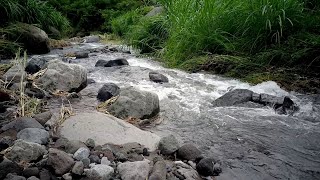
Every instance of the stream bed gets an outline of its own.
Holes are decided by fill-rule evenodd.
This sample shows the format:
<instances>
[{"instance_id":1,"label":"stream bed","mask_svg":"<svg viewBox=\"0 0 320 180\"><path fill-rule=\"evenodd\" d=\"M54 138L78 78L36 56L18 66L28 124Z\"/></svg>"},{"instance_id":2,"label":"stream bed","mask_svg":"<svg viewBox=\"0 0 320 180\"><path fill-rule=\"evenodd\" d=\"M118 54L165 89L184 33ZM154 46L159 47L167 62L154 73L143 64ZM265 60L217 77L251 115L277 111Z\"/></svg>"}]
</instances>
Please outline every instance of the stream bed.
<instances>
[{"instance_id":1,"label":"stream bed","mask_svg":"<svg viewBox=\"0 0 320 180\"><path fill-rule=\"evenodd\" d=\"M68 48L54 50L49 54L39 56L47 58L60 58L67 52L91 50L89 58L73 59L69 62L79 64L88 69L88 78L93 79L96 83L89 84L85 89L80 92L82 99L72 104L75 111L94 111L98 103L96 96L99 89L105 83L115 83L121 88L131 86L158 94L160 101L160 124L146 129L162 136L173 134L181 143L190 142L194 143L204 152L205 156L211 157L221 160L223 172L216 179L221 180L237 179L241 180L276 179L320 179L320 95L305 95L292 92L287 92L279 87L275 82L266 82L254 86L237 80L229 79L205 73L188 73L178 70L165 68L160 63L147 58L140 58L134 55L120 52L113 52L103 53L94 49L100 49L105 45L97 43L85 43ZM257 93L265 93L278 96L289 96L301 109L293 115L278 115L272 108L227 107L213 107L210 103L230 90L239 88L252 90ZM95 67L95 63L100 59L109 60L116 58L126 58L130 65L121 67ZM162 84L151 82L148 75L150 71L156 71L163 74L169 78L169 83ZM58 108L58 102L55 107Z\"/></svg>"}]
</instances>

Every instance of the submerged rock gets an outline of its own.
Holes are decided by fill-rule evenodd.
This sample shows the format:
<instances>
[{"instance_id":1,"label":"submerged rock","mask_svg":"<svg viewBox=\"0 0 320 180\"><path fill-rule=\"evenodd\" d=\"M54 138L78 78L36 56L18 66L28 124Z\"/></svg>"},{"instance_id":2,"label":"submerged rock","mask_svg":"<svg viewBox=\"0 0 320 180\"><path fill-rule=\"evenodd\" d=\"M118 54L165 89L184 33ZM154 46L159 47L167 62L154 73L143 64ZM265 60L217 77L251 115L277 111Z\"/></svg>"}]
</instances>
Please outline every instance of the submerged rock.
<instances>
[{"instance_id":1,"label":"submerged rock","mask_svg":"<svg viewBox=\"0 0 320 180\"><path fill-rule=\"evenodd\" d=\"M96 64L95 63L95 67L107 67L120 66L129 65L128 61L126 59L120 58L119 59L111 60L98 60Z\"/></svg>"},{"instance_id":2,"label":"submerged rock","mask_svg":"<svg viewBox=\"0 0 320 180\"><path fill-rule=\"evenodd\" d=\"M217 99L212 103L214 107L220 107L229 106L233 106L238 104L247 102L252 100L252 98L253 92L249 90L245 89L237 89L232 91L231 91L225 94L219 98Z\"/></svg>"},{"instance_id":3,"label":"submerged rock","mask_svg":"<svg viewBox=\"0 0 320 180\"><path fill-rule=\"evenodd\" d=\"M168 78L162 74L155 72L150 72L149 75L150 80L157 83L165 83L169 82Z\"/></svg>"},{"instance_id":4,"label":"submerged rock","mask_svg":"<svg viewBox=\"0 0 320 180\"><path fill-rule=\"evenodd\" d=\"M151 92L143 91L137 89L132 87L130 87L121 90L119 98L108 108L108 112L119 118L120 118L124 119L129 117L133 118L144 119L151 118L158 114L160 110L159 101L157 94Z\"/></svg>"}]
</instances>

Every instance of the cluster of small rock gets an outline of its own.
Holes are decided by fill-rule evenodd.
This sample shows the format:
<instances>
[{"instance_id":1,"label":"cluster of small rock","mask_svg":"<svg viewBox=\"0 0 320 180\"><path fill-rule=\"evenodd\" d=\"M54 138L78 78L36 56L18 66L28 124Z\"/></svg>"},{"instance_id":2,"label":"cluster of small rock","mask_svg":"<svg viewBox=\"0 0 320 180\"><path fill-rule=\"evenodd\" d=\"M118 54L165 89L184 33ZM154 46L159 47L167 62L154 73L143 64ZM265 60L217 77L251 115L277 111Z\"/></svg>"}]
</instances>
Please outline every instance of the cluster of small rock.
<instances>
[{"instance_id":1,"label":"cluster of small rock","mask_svg":"<svg viewBox=\"0 0 320 180\"><path fill-rule=\"evenodd\" d=\"M212 158L204 158L200 150L191 144L186 144L181 147L175 137L171 135L160 140L158 150L150 153L147 148L137 143L129 143L121 145L107 144L101 145L97 145L93 139L89 139L85 142L73 140L69 140L63 137L50 136L51 133L46 130L43 125L50 117L50 113L46 112L38 115L34 118L19 118L5 125L1 128L0 141L1 154L0 163L0 179L11 180L38 180L62 179L67 180L75 179L90 180L105 180L112 179L133 180L131 179L139 180L148 179L152 180L165 179L175 180L182 179L201 179L201 176L216 176L221 173L220 162Z\"/></svg>"}]
</instances>

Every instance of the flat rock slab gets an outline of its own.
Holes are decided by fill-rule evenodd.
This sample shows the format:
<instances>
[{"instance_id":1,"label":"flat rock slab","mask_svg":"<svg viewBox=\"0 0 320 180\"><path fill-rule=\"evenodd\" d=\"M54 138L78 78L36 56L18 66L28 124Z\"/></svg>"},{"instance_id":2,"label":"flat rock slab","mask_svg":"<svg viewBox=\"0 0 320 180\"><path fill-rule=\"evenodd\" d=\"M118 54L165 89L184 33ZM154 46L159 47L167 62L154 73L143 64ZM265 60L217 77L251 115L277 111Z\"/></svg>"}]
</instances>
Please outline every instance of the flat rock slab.
<instances>
[{"instance_id":1,"label":"flat rock slab","mask_svg":"<svg viewBox=\"0 0 320 180\"><path fill-rule=\"evenodd\" d=\"M141 144L148 148L152 151L156 150L160 137L150 132L144 131L124 121L110 115L105 114L97 112L93 112L89 113L83 112L85 113L80 113L67 119L62 125L61 131L61 135L70 140L79 140L84 142L89 138L93 139L96 143L96 145L101 145L109 143L120 145L132 142L136 142Z\"/></svg>"}]
</instances>

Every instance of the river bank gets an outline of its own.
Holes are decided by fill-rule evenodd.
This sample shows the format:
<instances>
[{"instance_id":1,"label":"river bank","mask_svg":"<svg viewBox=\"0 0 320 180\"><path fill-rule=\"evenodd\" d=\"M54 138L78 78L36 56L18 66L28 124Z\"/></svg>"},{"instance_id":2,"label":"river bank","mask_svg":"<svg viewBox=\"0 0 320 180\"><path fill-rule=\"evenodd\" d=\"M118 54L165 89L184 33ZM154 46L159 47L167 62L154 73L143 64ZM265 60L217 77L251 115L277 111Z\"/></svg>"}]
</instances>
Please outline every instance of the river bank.
<instances>
[{"instance_id":1,"label":"river bank","mask_svg":"<svg viewBox=\"0 0 320 180\"><path fill-rule=\"evenodd\" d=\"M131 97L135 91L148 92L155 94L159 99L159 113L156 118L143 119L128 117L115 124L125 127L130 123L139 128L144 130L153 132L156 136L165 137L172 133L180 144L195 144L205 158L213 158L223 172L215 179L259 179L263 178L274 179L284 178L301 179L319 179L319 165L317 160L319 148L319 98L315 95L306 95L283 90L275 82L265 82L254 86L239 81L205 73L188 73L180 70L164 68L160 63L149 58L142 58L136 55L125 46L113 46L97 43L78 43L71 46L53 50L48 54L31 56L27 59L33 59L37 61L44 59L52 63L68 62L64 66L82 66L87 72L88 85L79 92L66 96L61 92L48 99L45 107L50 110L53 114L49 121L45 123L45 127L51 127L49 132L54 129L60 130L62 134L72 140L85 142L88 138L92 138L96 143L103 144L109 142L127 143L129 141L137 141L148 147L151 153L155 146L147 143L146 139L154 135L137 135L146 137L141 140L123 137L117 140L124 133L133 136L128 130L123 131L121 127L117 132L110 131L113 120L96 115L98 110L112 112L97 100L98 93L103 86L109 83L113 83L120 88L120 92L131 92L125 97ZM277 114L273 107L261 105L249 102L239 105L215 107L211 103L235 89L248 89L255 93L272 95L279 98L289 96L300 109L289 116ZM129 65L111 67L97 66L103 61L113 60L118 58L125 59ZM168 82L158 83L150 80L149 72L157 72L167 77ZM134 94L140 104L117 112L136 112L134 107L139 107L146 102L151 103L150 98L143 100ZM181 179L188 177L188 173L180 177L181 172L189 172L193 169L192 165L182 165L185 169L173 175L177 178ZM149 104L140 112L149 112L149 108L154 107ZM52 134L53 144L57 143L56 135ZM73 178L77 178L73 172L70 173ZM112 151L113 155L117 155L117 151ZM140 154L138 159L133 160L142 160ZM57 80L58 85L63 80ZM64 81L71 77L65 77ZM123 116L122 113L115 116ZM57 62L52 60L61 59ZM145 159L149 158L142 154ZM125 95L120 93L120 97ZM49 164L50 169L53 164Z\"/></svg>"}]
</instances>

